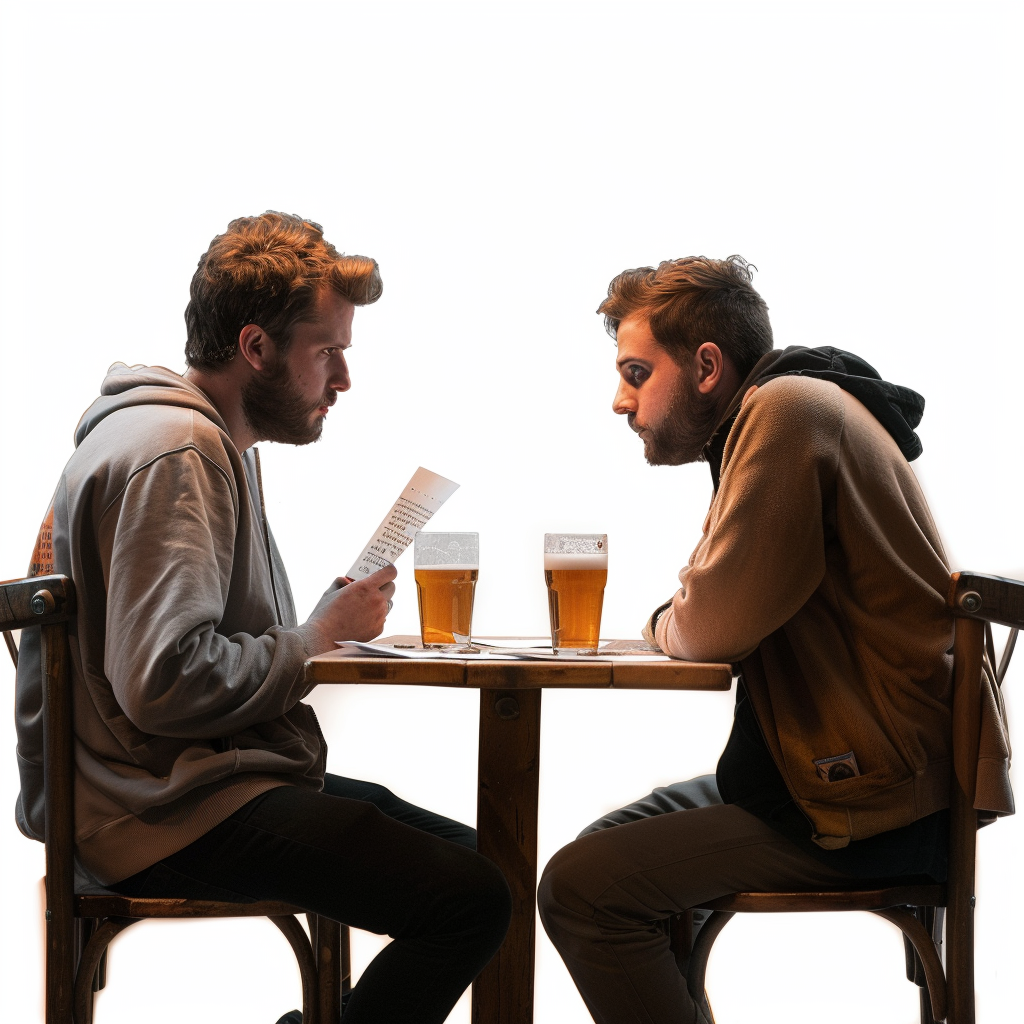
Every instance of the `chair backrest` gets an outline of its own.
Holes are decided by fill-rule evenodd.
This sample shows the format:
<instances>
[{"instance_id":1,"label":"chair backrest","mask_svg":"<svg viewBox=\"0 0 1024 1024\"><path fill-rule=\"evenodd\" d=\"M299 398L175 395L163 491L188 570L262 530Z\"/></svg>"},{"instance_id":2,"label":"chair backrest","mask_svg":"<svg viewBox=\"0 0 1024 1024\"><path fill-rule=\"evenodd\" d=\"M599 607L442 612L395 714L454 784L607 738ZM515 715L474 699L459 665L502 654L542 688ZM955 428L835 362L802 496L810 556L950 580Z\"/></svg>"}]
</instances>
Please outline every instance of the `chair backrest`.
<instances>
[{"instance_id":1,"label":"chair backrest","mask_svg":"<svg viewBox=\"0 0 1024 1024\"><path fill-rule=\"evenodd\" d=\"M957 1020L973 1019L973 968L976 835L980 817L976 805L976 784L985 686L999 687L1013 651L1018 629L1024 628L1024 582L982 574L961 572L952 575L947 602L955 617L953 714L954 732L954 770L951 781L950 840L946 934L947 949L963 952L952 958L947 977L951 1005L962 1007ZM993 622L1010 627L1010 633L998 664L992 640L991 626ZM959 998L960 992L971 994L970 998Z\"/></svg>"},{"instance_id":2,"label":"chair backrest","mask_svg":"<svg viewBox=\"0 0 1024 1024\"><path fill-rule=\"evenodd\" d=\"M1006 723L992 721L1003 712L999 688L1012 654L1018 630L1024 628L1024 582L964 571L952 575L946 601L954 616L953 743L954 768L951 777L948 881L945 887L936 884L886 885L835 892L739 892L706 902L701 907L715 912L702 927L689 959L688 982L691 993L703 993L707 959L716 936L733 913L844 910L872 910L901 928L908 943L908 977L920 984L927 978L934 1017L922 997L922 1021L947 1020L952 1024L973 1024L975 1017L974 982L974 928L976 835L980 819L1012 811L1012 796L1001 770L988 777L984 791L978 794L979 756L983 728L1001 730ZM997 660L990 623L1006 625L1011 629L1002 656ZM945 908L946 965L945 978L937 952L942 923L941 907ZM689 931L682 925L677 931L676 956L685 957L689 949ZM911 946L921 960L913 964Z\"/></svg>"},{"instance_id":3,"label":"chair backrest","mask_svg":"<svg viewBox=\"0 0 1024 1024\"><path fill-rule=\"evenodd\" d=\"M68 965L55 976L48 971L47 1002L70 1006L73 979L70 958L60 955L74 932L74 830L72 713L68 640L68 626L75 612L75 592L70 578L60 575L48 575L0 583L0 631L41 627L41 662L44 679L43 696L46 893L46 952L48 961Z\"/></svg>"}]
</instances>

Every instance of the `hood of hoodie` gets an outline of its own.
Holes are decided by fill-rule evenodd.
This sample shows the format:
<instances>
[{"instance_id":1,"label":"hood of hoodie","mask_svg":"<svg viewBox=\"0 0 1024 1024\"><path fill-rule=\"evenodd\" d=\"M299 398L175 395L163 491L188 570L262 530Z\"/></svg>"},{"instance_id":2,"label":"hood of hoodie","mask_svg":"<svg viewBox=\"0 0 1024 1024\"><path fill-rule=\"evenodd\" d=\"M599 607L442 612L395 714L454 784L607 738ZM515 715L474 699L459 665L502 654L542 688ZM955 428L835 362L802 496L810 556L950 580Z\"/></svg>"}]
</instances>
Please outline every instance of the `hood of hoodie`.
<instances>
[{"instance_id":1,"label":"hood of hoodie","mask_svg":"<svg viewBox=\"0 0 1024 1024\"><path fill-rule=\"evenodd\" d=\"M722 459L727 438L738 413L743 396L750 387L762 385L778 377L793 375L807 376L832 382L858 399L891 435L906 459L911 462L922 454L923 446L915 430L923 415L925 400L920 394L908 388L885 381L873 367L857 355L831 346L810 348L801 346L792 346L782 350L774 350L761 358L739 388L725 415L704 450L716 491L719 484Z\"/></svg>"},{"instance_id":2,"label":"hood of hoodie","mask_svg":"<svg viewBox=\"0 0 1024 1024\"><path fill-rule=\"evenodd\" d=\"M100 389L100 395L84 413L75 431L75 446L79 446L97 425L113 413L129 407L161 405L192 409L200 412L227 434L227 428L219 412L202 391L179 374L162 367L132 366L117 362L110 367Z\"/></svg>"}]
</instances>

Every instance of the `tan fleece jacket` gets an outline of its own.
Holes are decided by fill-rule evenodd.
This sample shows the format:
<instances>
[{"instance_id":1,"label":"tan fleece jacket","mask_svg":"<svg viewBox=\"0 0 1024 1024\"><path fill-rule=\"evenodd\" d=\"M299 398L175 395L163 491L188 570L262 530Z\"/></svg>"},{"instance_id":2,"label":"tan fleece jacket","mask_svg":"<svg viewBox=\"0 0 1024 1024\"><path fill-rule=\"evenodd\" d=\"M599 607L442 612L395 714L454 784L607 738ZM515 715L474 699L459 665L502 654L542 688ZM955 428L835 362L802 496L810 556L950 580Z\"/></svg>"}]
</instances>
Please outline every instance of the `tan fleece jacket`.
<instances>
[{"instance_id":1,"label":"tan fleece jacket","mask_svg":"<svg viewBox=\"0 0 1024 1024\"><path fill-rule=\"evenodd\" d=\"M904 825L947 806L951 763L950 721L952 618L944 603L950 577L939 537L916 477L889 434L858 400L829 381L788 375L771 380L747 396L726 442L720 485L705 521L702 539L679 576L681 588L656 623L656 641L667 652L682 659L739 662L765 740L796 803L812 822L815 842L827 849ZM988 756L1000 766L977 799L992 810L1008 813L1007 750L996 750L1002 730L990 722ZM860 775L830 783L819 776L814 761L853 752Z\"/></svg>"}]
</instances>

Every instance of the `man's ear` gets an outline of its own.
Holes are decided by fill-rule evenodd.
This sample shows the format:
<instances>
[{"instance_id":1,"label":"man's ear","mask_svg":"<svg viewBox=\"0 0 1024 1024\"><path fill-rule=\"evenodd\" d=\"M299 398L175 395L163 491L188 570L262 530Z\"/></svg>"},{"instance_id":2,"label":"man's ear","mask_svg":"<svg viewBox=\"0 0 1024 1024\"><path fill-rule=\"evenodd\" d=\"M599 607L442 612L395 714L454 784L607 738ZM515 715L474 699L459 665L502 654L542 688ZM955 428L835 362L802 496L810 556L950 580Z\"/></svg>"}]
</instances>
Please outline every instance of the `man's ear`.
<instances>
[{"instance_id":1,"label":"man's ear","mask_svg":"<svg viewBox=\"0 0 1024 1024\"><path fill-rule=\"evenodd\" d=\"M725 375L725 359L721 350L715 343L707 342L701 345L694 354L693 361L693 368L697 389L702 394L710 394L715 391Z\"/></svg>"},{"instance_id":2,"label":"man's ear","mask_svg":"<svg viewBox=\"0 0 1024 1024\"><path fill-rule=\"evenodd\" d=\"M238 351L251 366L259 372L265 371L269 366L269 360L273 360L273 342L260 327L254 324L246 324L239 333Z\"/></svg>"}]
</instances>

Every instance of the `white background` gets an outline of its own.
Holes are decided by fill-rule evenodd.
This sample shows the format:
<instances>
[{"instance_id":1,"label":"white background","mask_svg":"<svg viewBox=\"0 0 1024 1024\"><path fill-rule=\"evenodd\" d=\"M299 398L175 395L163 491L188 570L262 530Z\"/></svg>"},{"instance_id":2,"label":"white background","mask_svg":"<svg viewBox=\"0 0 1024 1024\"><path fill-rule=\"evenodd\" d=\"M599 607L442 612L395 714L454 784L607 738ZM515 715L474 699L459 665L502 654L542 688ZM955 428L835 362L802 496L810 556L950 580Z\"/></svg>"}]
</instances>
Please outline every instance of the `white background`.
<instances>
[{"instance_id":1,"label":"white background","mask_svg":"<svg viewBox=\"0 0 1024 1024\"><path fill-rule=\"evenodd\" d=\"M918 471L956 567L1022 577L1020 411L1019 4L736 3L152 3L8 4L2 28L2 464L1 577L20 576L82 412L114 359L182 368L183 312L196 259L232 217L276 208L319 220L339 249L378 258L386 287L380 303L356 313L351 390L331 412L322 443L303 450L263 446L265 490L301 614L352 560L417 464L462 482L434 525L482 533L477 633L542 633L547 622L539 553L544 530L607 531L612 555L603 634L634 637L651 609L669 595L698 534L711 489L706 466L651 470L624 422L611 414L614 350L594 310L619 270L682 255L739 253L760 267L755 283L769 303L777 344L846 346L928 399ZM729 728L730 694L548 693L544 699L540 863L596 816L663 783L712 770ZM903 1024L916 1020L916 990L902 978L902 942L890 925L866 916L736 919L718 941L708 984L719 1021L816 1021ZM97 1022L272 1021L300 1000L289 950L269 923L142 924L116 942ZM476 695L439 690L323 689L312 695L331 744L330 769L384 782L408 798L469 821L474 815ZM40 847L19 837L11 813L17 789L12 721L2 716L2 1019L41 1020ZM981 1024L1019 1019L1019 988L1022 827L1010 818L979 836L978 1009ZM554 950L539 933L536 1005L539 1024L584 1024L589 1018ZM390 633L417 629L411 567L403 558ZM357 967L380 941L357 936ZM1007 680L1012 714L1024 673ZM469 1021L465 998L451 1020Z\"/></svg>"}]
</instances>

